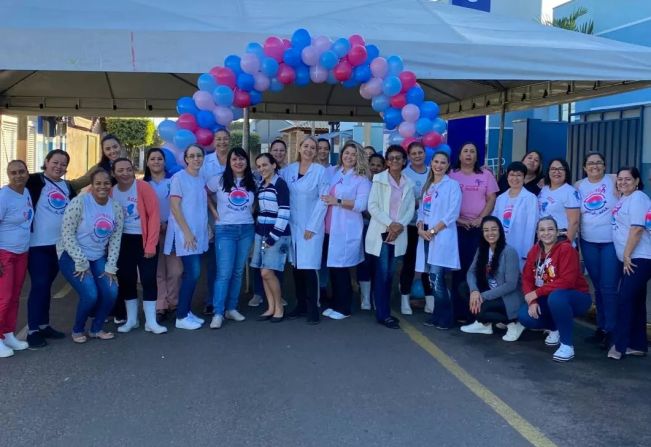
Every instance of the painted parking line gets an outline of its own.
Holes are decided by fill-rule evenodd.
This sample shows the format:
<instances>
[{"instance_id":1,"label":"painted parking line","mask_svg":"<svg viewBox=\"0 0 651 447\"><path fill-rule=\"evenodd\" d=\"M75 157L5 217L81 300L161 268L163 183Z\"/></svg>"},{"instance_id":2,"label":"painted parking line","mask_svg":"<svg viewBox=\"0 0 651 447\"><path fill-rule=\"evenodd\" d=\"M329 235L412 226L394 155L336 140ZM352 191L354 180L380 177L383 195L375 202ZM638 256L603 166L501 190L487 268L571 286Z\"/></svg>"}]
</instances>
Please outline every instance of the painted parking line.
<instances>
[{"instance_id":1,"label":"painted parking line","mask_svg":"<svg viewBox=\"0 0 651 447\"><path fill-rule=\"evenodd\" d=\"M512 408L460 366L427 337L412 325L403 320L399 323L403 331L419 346L429 354L442 366L482 401L490 407L524 438L533 445L537 447L558 447L538 429L521 416Z\"/></svg>"}]
</instances>

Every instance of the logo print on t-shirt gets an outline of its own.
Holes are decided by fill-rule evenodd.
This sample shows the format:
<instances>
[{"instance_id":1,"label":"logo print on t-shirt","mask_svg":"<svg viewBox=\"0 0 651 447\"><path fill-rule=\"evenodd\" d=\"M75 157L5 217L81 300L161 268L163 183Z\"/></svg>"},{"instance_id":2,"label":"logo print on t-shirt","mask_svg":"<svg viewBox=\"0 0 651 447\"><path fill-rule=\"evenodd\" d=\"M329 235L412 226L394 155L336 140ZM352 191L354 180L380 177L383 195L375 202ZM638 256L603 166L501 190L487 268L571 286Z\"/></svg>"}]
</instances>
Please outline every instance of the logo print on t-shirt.
<instances>
[{"instance_id":1,"label":"logo print on t-shirt","mask_svg":"<svg viewBox=\"0 0 651 447\"><path fill-rule=\"evenodd\" d=\"M430 194L426 194L423 199L422 205L423 207L423 212L427 215L429 215L431 208L432 197Z\"/></svg>"},{"instance_id":2,"label":"logo print on t-shirt","mask_svg":"<svg viewBox=\"0 0 651 447\"><path fill-rule=\"evenodd\" d=\"M95 222L94 227L94 231L95 235L99 238L104 239L108 237L112 234L114 227L113 222L105 217L99 216Z\"/></svg>"},{"instance_id":3,"label":"logo print on t-shirt","mask_svg":"<svg viewBox=\"0 0 651 447\"><path fill-rule=\"evenodd\" d=\"M599 190L588 195L583 201L583 205L586 210L590 212L594 212L599 210L603 208L606 204L606 199L604 193Z\"/></svg>"},{"instance_id":4,"label":"logo print on t-shirt","mask_svg":"<svg viewBox=\"0 0 651 447\"><path fill-rule=\"evenodd\" d=\"M47 198L49 203L50 207L56 210L61 210L67 206L67 198L61 191L55 190L51 190L48 194Z\"/></svg>"},{"instance_id":5,"label":"logo print on t-shirt","mask_svg":"<svg viewBox=\"0 0 651 447\"><path fill-rule=\"evenodd\" d=\"M238 206L238 207L246 205L249 201L249 195L245 190L241 189L233 189L229 194L228 199L230 203L234 206Z\"/></svg>"},{"instance_id":6,"label":"logo print on t-shirt","mask_svg":"<svg viewBox=\"0 0 651 447\"><path fill-rule=\"evenodd\" d=\"M505 209L502 216L502 223L505 230L505 231L509 229L510 228L513 210L513 205L508 205Z\"/></svg>"},{"instance_id":7,"label":"logo print on t-shirt","mask_svg":"<svg viewBox=\"0 0 651 447\"><path fill-rule=\"evenodd\" d=\"M124 207L126 216L132 216L135 214L136 206L138 205L131 203Z\"/></svg>"},{"instance_id":8,"label":"logo print on t-shirt","mask_svg":"<svg viewBox=\"0 0 651 447\"><path fill-rule=\"evenodd\" d=\"M649 209L646 214L645 217L645 226L646 230L651 231L651 209Z\"/></svg>"},{"instance_id":9,"label":"logo print on t-shirt","mask_svg":"<svg viewBox=\"0 0 651 447\"><path fill-rule=\"evenodd\" d=\"M26 222L32 220L33 210L30 208L23 212L23 215Z\"/></svg>"}]
</instances>

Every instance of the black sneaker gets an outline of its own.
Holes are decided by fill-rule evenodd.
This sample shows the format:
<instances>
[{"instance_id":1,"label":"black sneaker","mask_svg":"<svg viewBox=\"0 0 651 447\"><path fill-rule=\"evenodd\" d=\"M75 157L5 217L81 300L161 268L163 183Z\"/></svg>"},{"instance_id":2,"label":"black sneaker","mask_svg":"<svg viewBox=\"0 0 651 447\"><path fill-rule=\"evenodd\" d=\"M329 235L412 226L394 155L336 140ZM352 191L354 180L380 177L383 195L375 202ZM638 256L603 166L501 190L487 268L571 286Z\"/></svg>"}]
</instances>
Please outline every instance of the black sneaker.
<instances>
[{"instance_id":1,"label":"black sneaker","mask_svg":"<svg viewBox=\"0 0 651 447\"><path fill-rule=\"evenodd\" d=\"M44 347L48 344L45 339L41 333L41 331L37 331L27 335L26 341L28 342L30 349L36 349Z\"/></svg>"},{"instance_id":2,"label":"black sneaker","mask_svg":"<svg viewBox=\"0 0 651 447\"><path fill-rule=\"evenodd\" d=\"M54 339L61 339L65 338L65 334L62 332L56 330L50 326L47 326L47 327L39 330L41 336L47 339L47 338Z\"/></svg>"},{"instance_id":3,"label":"black sneaker","mask_svg":"<svg viewBox=\"0 0 651 447\"><path fill-rule=\"evenodd\" d=\"M213 316L214 314L214 306L212 305L206 305L203 310L203 315L208 316Z\"/></svg>"}]
</instances>

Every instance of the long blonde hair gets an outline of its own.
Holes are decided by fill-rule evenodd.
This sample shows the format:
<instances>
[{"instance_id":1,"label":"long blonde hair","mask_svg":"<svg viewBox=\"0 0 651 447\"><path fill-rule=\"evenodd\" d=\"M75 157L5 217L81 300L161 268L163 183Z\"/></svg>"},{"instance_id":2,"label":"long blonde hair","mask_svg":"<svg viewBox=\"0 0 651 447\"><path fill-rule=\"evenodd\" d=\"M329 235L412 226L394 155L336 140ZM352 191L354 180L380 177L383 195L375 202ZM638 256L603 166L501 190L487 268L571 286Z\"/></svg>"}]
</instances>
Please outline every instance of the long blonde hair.
<instances>
[{"instance_id":1,"label":"long blonde hair","mask_svg":"<svg viewBox=\"0 0 651 447\"><path fill-rule=\"evenodd\" d=\"M360 144L353 140L348 140L344 145L339 154L339 158L337 164L339 168L343 167L342 157L341 156L346 149L350 147L354 148L356 151L356 161L355 165L354 170L357 175L369 177L370 175L370 171L367 158L364 152L363 148Z\"/></svg>"},{"instance_id":2,"label":"long blonde hair","mask_svg":"<svg viewBox=\"0 0 651 447\"><path fill-rule=\"evenodd\" d=\"M300 149L303 144L308 140L311 140L315 145L315 152L318 148L318 141L316 137L312 136L306 136L300 143L298 148L297 155L297 161L301 163L301 156Z\"/></svg>"}]
</instances>

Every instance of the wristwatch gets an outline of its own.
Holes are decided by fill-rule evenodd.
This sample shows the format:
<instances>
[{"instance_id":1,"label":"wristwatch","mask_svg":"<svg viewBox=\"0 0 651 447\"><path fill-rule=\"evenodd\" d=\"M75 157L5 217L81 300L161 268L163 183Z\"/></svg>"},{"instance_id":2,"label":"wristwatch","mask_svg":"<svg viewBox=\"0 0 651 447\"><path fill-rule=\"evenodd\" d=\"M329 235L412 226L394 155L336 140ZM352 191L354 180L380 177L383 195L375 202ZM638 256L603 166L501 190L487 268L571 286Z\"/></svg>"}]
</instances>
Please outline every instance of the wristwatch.
<instances>
[{"instance_id":1,"label":"wristwatch","mask_svg":"<svg viewBox=\"0 0 651 447\"><path fill-rule=\"evenodd\" d=\"M435 235L437 235L438 232L437 231L435 228L433 228L429 230L430 234Z\"/></svg>"},{"instance_id":2,"label":"wristwatch","mask_svg":"<svg viewBox=\"0 0 651 447\"><path fill-rule=\"evenodd\" d=\"M338 206L342 206L342 199L340 198L337 199L337 204Z\"/></svg>"}]
</instances>

